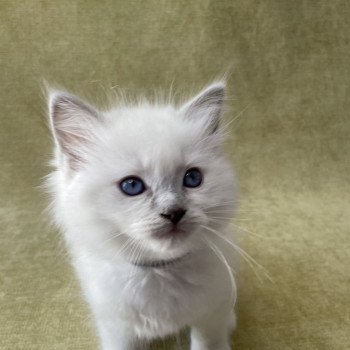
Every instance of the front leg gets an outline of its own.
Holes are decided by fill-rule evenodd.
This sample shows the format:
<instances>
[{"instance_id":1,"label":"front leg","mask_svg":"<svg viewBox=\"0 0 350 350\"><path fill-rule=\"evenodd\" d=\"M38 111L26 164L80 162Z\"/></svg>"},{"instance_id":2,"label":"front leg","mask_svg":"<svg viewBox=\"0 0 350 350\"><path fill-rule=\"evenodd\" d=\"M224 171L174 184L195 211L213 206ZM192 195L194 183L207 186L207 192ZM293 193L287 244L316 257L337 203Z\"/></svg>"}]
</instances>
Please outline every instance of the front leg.
<instances>
[{"instance_id":1,"label":"front leg","mask_svg":"<svg viewBox=\"0 0 350 350\"><path fill-rule=\"evenodd\" d=\"M191 328L191 350L231 350L230 341L230 337L231 333L235 327L236 323L235 315L233 312L227 313L227 311L222 311L210 315L200 320L194 325Z\"/></svg>"},{"instance_id":2,"label":"front leg","mask_svg":"<svg viewBox=\"0 0 350 350\"><path fill-rule=\"evenodd\" d=\"M147 350L149 345L147 341L139 338L132 332L124 326L118 324L113 322L103 321L99 320L98 325L99 333L101 341L101 350Z\"/></svg>"}]
</instances>

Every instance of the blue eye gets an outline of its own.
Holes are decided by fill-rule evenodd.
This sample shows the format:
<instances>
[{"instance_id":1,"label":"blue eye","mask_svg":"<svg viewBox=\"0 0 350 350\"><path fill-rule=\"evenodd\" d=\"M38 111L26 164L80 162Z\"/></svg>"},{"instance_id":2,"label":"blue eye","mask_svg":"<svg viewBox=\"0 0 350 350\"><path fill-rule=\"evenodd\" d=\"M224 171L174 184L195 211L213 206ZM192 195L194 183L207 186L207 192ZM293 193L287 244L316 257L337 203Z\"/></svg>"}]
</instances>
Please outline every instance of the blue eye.
<instances>
[{"instance_id":1,"label":"blue eye","mask_svg":"<svg viewBox=\"0 0 350 350\"><path fill-rule=\"evenodd\" d=\"M188 170L187 170L184 177L183 181L183 185L186 187L193 188L200 186L202 182L202 175L198 168L192 168Z\"/></svg>"},{"instance_id":2,"label":"blue eye","mask_svg":"<svg viewBox=\"0 0 350 350\"><path fill-rule=\"evenodd\" d=\"M136 177L129 177L127 178L126 178L120 182L120 189L126 194L130 196L135 196L140 194L144 192L145 190L145 186L142 180Z\"/></svg>"}]
</instances>

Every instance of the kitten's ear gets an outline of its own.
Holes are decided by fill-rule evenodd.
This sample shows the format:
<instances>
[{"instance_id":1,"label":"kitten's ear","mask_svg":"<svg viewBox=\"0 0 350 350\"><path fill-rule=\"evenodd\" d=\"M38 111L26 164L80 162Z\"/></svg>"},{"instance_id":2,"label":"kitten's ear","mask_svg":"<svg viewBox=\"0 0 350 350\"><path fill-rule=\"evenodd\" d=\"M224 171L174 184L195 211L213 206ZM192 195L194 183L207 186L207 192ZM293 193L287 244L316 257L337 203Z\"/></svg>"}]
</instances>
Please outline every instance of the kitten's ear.
<instances>
[{"instance_id":1,"label":"kitten's ear","mask_svg":"<svg viewBox=\"0 0 350 350\"><path fill-rule=\"evenodd\" d=\"M209 134L210 133L214 133L218 128L221 116L223 112L225 93L226 84L220 81L212 84L206 88L202 91L195 97L180 108L180 112L187 118L205 118Z\"/></svg>"},{"instance_id":2,"label":"kitten's ear","mask_svg":"<svg viewBox=\"0 0 350 350\"><path fill-rule=\"evenodd\" d=\"M49 93L49 110L52 133L59 148L65 156L67 156L70 167L75 170L79 168L79 164L84 161L84 150L94 141L94 133L100 118L99 113L93 107L71 94L64 92L54 91Z\"/></svg>"}]
</instances>

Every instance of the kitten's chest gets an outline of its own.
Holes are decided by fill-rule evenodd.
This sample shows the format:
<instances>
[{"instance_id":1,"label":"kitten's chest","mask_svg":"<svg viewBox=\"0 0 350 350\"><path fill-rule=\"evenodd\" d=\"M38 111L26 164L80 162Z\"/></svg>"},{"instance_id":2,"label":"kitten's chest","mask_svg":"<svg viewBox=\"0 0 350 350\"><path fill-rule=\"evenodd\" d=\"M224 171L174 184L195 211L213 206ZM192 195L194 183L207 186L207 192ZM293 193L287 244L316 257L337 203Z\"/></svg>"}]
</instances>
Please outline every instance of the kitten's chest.
<instances>
[{"instance_id":1,"label":"kitten's chest","mask_svg":"<svg viewBox=\"0 0 350 350\"><path fill-rule=\"evenodd\" d=\"M166 310L169 310L169 316L174 317L175 310L171 307L176 305L176 309L181 313L183 309L192 308L198 302L207 296L210 291L210 285L209 281L212 273L212 267L200 266L195 267L188 263L180 263L175 266L155 268L141 267L135 267L118 273L118 280L115 285L116 292L119 296L121 301L130 307L134 307L137 311L142 310L145 314L160 313L167 315Z\"/></svg>"},{"instance_id":2,"label":"kitten's chest","mask_svg":"<svg viewBox=\"0 0 350 350\"><path fill-rule=\"evenodd\" d=\"M205 310L213 292L209 287L207 277L203 272L199 273L187 268L171 268L169 269L151 269L144 271L139 271L139 275L135 277L129 288L122 291L122 303L119 305L121 313L126 319L132 318L134 327L143 331L148 330L150 336L167 334L175 332L191 323Z\"/></svg>"},{"instance_id":3,"label":"kitten's chest","mask_svg":"<svg viewBox=\"0 0 350 350\"><path fill-rule=\"evenodd\" d=\"M107 264L98 268L99 272L96 271L96 264L87 276L82 276L87 288L90 304L98 306L98 311L111 316L116 315L120 319L132 325L136 331L145 332L146 329L150 336L159 336L175 332L190 323L207 310L208 306L225 288L225 279L223 279L222 268L208 258L200 261L189 261L165 268L142 268L128 265L114 266Z\"/></svg>"}]
</instances>

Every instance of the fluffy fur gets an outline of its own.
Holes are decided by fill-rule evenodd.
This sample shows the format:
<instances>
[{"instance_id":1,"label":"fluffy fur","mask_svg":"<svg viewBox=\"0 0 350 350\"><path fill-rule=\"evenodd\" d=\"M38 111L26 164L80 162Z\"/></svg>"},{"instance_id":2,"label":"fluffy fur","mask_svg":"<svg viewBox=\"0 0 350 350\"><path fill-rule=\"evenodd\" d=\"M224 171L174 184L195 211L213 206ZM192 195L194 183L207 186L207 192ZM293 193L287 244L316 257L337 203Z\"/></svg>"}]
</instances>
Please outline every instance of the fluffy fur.
<instances>
[{"instance_id":1,"label":"fluffy fur","mask_svg":"<svg viewBox=\"0 0 350 350\"><path fill-rule=\"evenodd\" d=\"M220 124L224 101L225 87L223 82L216 82L205 89L197 96L180 107L147 103L118 107L106 112L99 111L73 95L64 92L52 91L49 100L50 121L55 142L54 170L49 176L48 185L53 196L53 212L56 223L64 234L82 289L94 315L103 350L141 350L152 338L165 336L178 331L187 326L191 326L191 350L230 350L229 335L234 326L233 306L236 298L236 285L230 268L232 251L225 251L231 239L226 228L233 214L235 199L234 178L230 163L225 157L222 147L225 137ZM127 176L139 176L147 186L145 192L136 196L127 196L120 189L120 181ZM187 169L199 168L203 176L203 183L197 188L183 187L183 178ZM174 225L160 215L175 207L185 208L186 214L176 226L177 233L170 233Z\"/></svg>"}]
</instances>

